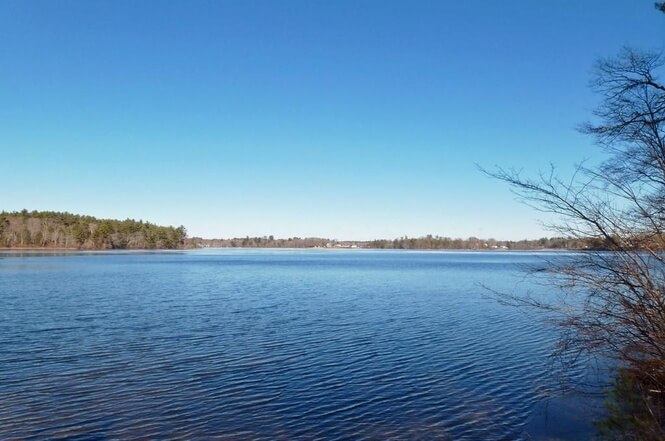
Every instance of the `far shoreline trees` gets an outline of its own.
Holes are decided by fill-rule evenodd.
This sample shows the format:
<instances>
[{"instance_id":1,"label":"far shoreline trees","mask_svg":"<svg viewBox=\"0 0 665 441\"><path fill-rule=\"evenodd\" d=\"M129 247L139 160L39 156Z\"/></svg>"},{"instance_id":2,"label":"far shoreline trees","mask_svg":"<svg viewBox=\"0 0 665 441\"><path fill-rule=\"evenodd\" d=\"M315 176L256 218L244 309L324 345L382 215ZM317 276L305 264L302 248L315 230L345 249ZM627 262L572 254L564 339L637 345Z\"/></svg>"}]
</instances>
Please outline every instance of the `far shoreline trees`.
<instances>
[{"instance_id":1,"label":"far shoreline trees","mask_svg":"<svg viewBox=\"0 0 665 441\"><path fill-rule=\"evenodd\" d=\"M563 250L608 249L608 241L589 238L544 237L539 239L510 241L472 237L464 239L430 235L419 237L402 237L394 239L379 239L368 241L355 241L310 237L277 238L273 236L229 238L225 239L206 239L198 237L188 237L185 227L160 226L141 220L128 220L98 219L94 217L61 212L23 210L19 212L0 212L0 248L51 248L93 250L120 249L187 249L217 247L224 248L353 248L407 250Z\"/></svg>"},{"instance_id":2,"label":"far shoreline trees","mask_svg":"<svg viewBox=\"0 0 665 441\"><path fill-rule=\"evenodd\" d=\"M206 239L195 237L186 239L185 244L186 248L205 248L209 247L230 248L352 248L406 250L528 250L565 250L604 249L608 246L605 241L594 239L576 239L561 237L542 238L533 240L510 241L470 237L466 239L428 235L423 237L410 238L406 236L394 239L379 239L368 241L358 241L338 240L323 238L305 238L295 237L280 239L273 236L232 238L222 239Z\"/></svg>"}]
</instances>

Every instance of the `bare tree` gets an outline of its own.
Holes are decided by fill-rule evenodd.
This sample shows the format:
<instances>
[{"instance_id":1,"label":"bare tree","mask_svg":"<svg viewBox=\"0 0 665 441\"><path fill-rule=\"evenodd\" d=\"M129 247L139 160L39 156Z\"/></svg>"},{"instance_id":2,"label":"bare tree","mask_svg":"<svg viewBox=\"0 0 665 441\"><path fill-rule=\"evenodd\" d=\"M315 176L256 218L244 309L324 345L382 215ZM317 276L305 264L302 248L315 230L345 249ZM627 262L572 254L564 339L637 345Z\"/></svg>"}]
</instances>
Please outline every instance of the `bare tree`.
<instances>
[{"instance_id":1,"label":"bare tree","mask_svg":"<svg viewBox=\"0 0 665 441\"><path fill-rule=\"evenodd\" d=\"M541 211L553 213L558 220L547 226L563 235L575 238L594 238L601 249L589 249L570 259L549 262L545 269L566 294L566 300L546 301L526 296L507 295L504 300L548 311L563 331L557 354L569 357L598 356L615 361L639 392L651 423L640 439L664 439L665 349L665 85L658 79L664 63L661 54L625 49L617 57L598 61L592 86L603 98L595 113L595 122L584 124L581 130L594 138L607 155L607 160L595 167L579 166L572 179L562 180L553 169L534 178L526 178L514 170L499 169L485 173L508 183L523 201Z\"/></svg>"}]
</instances>

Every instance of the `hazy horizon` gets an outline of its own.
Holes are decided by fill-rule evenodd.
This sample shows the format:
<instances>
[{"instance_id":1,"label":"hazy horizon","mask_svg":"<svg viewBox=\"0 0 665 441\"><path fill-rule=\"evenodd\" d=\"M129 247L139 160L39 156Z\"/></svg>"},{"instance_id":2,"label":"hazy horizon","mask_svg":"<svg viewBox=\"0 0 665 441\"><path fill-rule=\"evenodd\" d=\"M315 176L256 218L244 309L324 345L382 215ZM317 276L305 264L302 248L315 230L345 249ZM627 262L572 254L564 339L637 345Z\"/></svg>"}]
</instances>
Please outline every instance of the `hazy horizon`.
<instances>
[{"instance_id":1,"label":"hazy horizon","mask_svg":"<svg viewBox=\"0 0 665 441\"><path fill-rule=\"evenodd\" d=\"M506 166L533 173L554 163L565 175L576 162L601 159L592 141L574 129L590 115L598 99L588 87L595 59L614 55L624 44L662 51L662 16L654 12L653 1L540 2L493 2L374 1L329 3L300 1L158 2L61 2L5 1L0 7L0 98L0 148L8 190L0 193L0 210L55 210L118 219L144 219L157 224L186 226L191 237L220 238L255 236L336 238L342 240L365 240L432 235L520 240L554 236L537 223L544 216L517 202L506 186L483 175L476 167Z\"/></svg>"}]
</instances>

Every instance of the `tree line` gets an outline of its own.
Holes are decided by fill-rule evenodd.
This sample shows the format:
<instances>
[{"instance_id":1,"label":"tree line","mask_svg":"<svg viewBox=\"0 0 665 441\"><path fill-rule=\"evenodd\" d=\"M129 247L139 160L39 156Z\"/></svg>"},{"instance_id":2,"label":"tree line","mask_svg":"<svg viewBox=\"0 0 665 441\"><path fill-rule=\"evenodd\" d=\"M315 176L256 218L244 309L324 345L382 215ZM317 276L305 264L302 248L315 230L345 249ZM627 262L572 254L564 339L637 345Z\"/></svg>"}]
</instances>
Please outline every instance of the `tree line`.
<instances>
[{"instance_id":1,"label":"tree line","mask_svg":"<svg viewBox=\"0 0 665 441\"><path fill-rule=\"evenodd\" d=\"M285 239L276 238L272 236L235 238L221 239L204 239L199 237L189 238L185 241L186 248L205 248L209 247L216 248L233 248L237 247L248 248L309 248L326 247L327 244L332 243L331 239L319 238L307 238L293 237Z\"/></svg>"},{"instance_id":2,"label":"tree line","mask_svg":"<svg viewBox=\"0 0 665 441\"><path fill-rule=\"evenodd\" d=\"M216 247L227 248L354 248L381 249L413 249L486 250L498 249L513 250L563 249L572 250L607 249L607 241L596 238L574 238L556 237L531 240L507 241L470 237L465 239L429 235L415 238L405 236L390 240L380 239L368 241L343 241L325 238L309 237L276 238L271 236L218 239L188 238L185 227L160 226L140 220L127 219L123 220L104 219L62 212L23 210L19 212L0 212L0 247L22 248L117 249L167 249Z\"/></svg>"},{"instance_id":3,"label":"tree line","mask_svg":"<svg viewBox=\"0 0 665 441\"><path fill-rule=\"evenodd\" d=\"M204 239L199 237L187 238L184 245L188 248L221 247L226 248L355 248L380 249L467 250L537 250L542 249L585 250L590 249L599 250L606 249L608 245L607 241L596 238L569 238L561 237L543 238L532 240L506 241L491 239L482 239L475 237L470 237L466 239L445 237L429 235L415 238L410 238L406 236L392 240L380 239L368 241L342 241L324 238L303 238L295 237L284 239L276 238L272 236L219 239Z\"/></svg>"},{"instance_id":4,"label":"tree line","mask_svg":"<svg viewBox=\"0 0 665 441\"><path fill-rule=\"evenodd\" d=\"M556 249L569 250L600 249L604 249L607 245L606 241L596 239L556 237L531 240L507 241L491 239L482 239L475 237L470 237L466 239L427 235L423 237L413 238L404 237L392 240L376 240L364 243L363 246L368 248L389 249L453 249L472 250L495 249L522 250Z\"/></svg>"},{"instance_id":5,"label":"tree line","mask_svg":"<svg viewBox=\"0 0 665 441\"><path fill-rule=\"evenodd\" d=\"M25 209L19 212L0 212L0 247L18 248L23 247L86 249L173 249L182 248L187 234L185 227L160 226L140 220L128 219L124 220L100 219L90 216L78 215L65 212L41 211L29 211Z\"/></svg>"}]
</instances>

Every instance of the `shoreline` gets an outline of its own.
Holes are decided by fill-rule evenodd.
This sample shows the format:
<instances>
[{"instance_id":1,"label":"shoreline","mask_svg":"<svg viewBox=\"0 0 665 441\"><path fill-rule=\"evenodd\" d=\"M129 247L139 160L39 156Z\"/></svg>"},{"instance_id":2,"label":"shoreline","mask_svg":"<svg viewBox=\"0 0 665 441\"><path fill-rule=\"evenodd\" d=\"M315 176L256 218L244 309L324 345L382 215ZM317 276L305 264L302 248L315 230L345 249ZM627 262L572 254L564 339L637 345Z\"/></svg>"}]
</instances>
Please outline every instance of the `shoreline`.
<instances>
[{"instance_id":1,"label":"shoreline","mask_svg":"<svg viewBox=\"0 0 665 441\"><path fill-rule=\"evenodd\" d=\"M443 252L447 251L454 252L490 252L494 253L507 252L569 252L592 251L587 249L563 248L504 249L486 249L482 248L478 249L460 248L389 248L367 247L273 247L210 247L164 248L84 248L62 247L31 247L0 247L0 251L63 251L86 252L106 252L143 251L180 251L203 250L229 250L233 249L252 250L320 250L343 251L356 251L360 250L379 251L436 251Z\"/></svg>"},{"instance_id":2,"label":"shoreline","mask_svg":"<svg viewBox=\"0 0 665 441\"><path fill-rule=\"evenodd\" d=\"M0 251L14 250L21 251L42 251L46 250L63 251L82 251L82 249L69 247L41 247L30 246L26 247L0 247Z\"/></svg>"}]
</instances>

